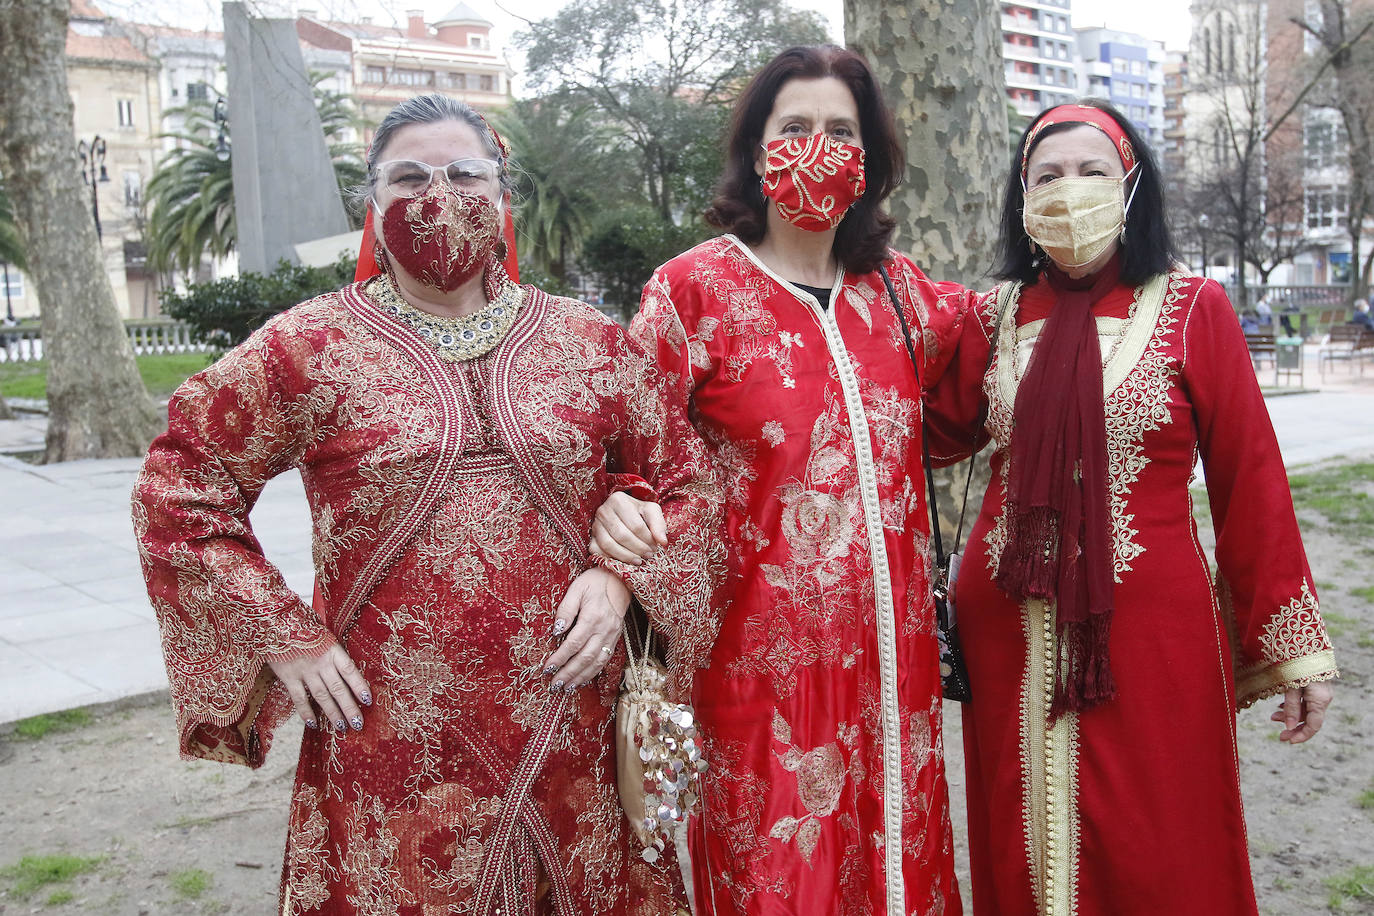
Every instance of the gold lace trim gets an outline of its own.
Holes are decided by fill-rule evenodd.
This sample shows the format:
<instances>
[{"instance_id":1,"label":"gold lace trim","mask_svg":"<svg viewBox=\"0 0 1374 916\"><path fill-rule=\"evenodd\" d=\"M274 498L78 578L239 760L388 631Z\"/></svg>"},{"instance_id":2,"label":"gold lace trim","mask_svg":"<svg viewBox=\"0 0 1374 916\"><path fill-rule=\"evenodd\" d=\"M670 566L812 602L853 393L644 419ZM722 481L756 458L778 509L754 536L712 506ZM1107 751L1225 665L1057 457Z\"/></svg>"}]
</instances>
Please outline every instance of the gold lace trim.
<instances>
[{"instance_id":1,"label":"gold lace trim","mask_svg":"<svg viewBox=\"0 0 1374 916\"><path fill-rule=\"evenodd\" d=\"M508 280L502 283L496 297L486 306L473 314L451 318L429 313L415 307L402 297L390 277L383 275L365 284L364 293L381 311L412 330L435 349L443 360L455 363L478 358L495 349L513 326L524 298L522 288Z\"/></svg>"}]
</instances>

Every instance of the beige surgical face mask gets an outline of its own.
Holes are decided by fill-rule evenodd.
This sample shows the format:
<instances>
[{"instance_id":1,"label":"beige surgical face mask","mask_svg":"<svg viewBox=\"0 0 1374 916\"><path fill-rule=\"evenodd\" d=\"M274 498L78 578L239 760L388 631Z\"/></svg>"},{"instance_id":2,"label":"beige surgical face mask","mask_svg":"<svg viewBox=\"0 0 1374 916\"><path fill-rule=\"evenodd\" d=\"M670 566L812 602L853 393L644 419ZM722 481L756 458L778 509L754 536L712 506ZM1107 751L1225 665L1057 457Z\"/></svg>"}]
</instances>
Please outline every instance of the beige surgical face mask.
<instances>
[{"instance_id":1,"label":"beige surgical face mask","mask_svg":"<svg viewBox=\"0 0 1374 916\"><path fill-rule=\"evenodd\" d=\"M1078 268L1090 263L1103 254L1122 233L1130 201L1125 198L1124 183L1129 174L1122 178L1099 176L1069 176L1026 190L1024 196L1023 225L1028 236L1061 268Z\"/></svg>"}]
</instances>

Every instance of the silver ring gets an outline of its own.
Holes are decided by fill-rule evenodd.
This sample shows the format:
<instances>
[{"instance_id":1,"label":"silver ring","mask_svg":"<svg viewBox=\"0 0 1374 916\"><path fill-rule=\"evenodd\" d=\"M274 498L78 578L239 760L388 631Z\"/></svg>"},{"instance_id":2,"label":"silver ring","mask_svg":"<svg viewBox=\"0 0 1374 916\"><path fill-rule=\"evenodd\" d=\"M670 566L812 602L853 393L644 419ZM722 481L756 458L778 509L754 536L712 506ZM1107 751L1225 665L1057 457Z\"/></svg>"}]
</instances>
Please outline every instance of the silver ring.
<instances>
[{"instance_id":1,"label":"silver ring","mask_svg":"<svg viewBox=\"0 0 1374 916\"><path fill-rule=\"evenodd\" d=\"M608 656L613 654L613 649L609 646L604 646L600 648L600 652Z\"/></svg>"}]
</instances>

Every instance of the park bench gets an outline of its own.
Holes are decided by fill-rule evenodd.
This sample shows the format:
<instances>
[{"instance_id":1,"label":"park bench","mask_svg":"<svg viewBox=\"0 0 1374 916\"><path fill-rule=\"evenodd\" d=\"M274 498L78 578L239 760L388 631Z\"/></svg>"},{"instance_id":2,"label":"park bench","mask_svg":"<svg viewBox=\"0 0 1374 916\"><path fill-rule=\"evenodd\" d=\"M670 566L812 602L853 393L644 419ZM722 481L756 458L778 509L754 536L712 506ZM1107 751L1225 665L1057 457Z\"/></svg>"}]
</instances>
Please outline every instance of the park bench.
<instances>
[{"instance_id":1,"label":"park bench","mask_svg":"<svg viewBox=\"0 0 1374 916\"><path fill-rule=\"evenodd\" d=\"M1359 324L1347 323L1331 326L1327 342L1318 350L1319 375L1324 378L1325 367L1338 361L1345 362L1353 365L1358 361L1361 376L1363 375L1364 361L1367 357L1374 357L1374 332Z\"/></svg>"},{"instance_id":2,"label":"park bench","mask_svg":"<svg viewBox=\"0 0 1374 916\"><path fill-rule=\"evenodd\" d=\"M1347 310L1343 307L1331 308L1321 310L1318 314L1316 323L1319 327L1333 327L1345 321L1345 318Z\"/></svg>"},{"instance_id":3,"label":"park bench","mask_svg":"<svg viewBox=\"0 0 1374 916\"><path fill-rule=\"evenodd\" d=\"M1260 368L1261 363L1266 359L1272 363L1276 362L1276 349L1275 334L1271 331L1261 331L1257 332L1247 332L1245 336L1247 347L1256 370Z\"/></svg>"}]
</instances>

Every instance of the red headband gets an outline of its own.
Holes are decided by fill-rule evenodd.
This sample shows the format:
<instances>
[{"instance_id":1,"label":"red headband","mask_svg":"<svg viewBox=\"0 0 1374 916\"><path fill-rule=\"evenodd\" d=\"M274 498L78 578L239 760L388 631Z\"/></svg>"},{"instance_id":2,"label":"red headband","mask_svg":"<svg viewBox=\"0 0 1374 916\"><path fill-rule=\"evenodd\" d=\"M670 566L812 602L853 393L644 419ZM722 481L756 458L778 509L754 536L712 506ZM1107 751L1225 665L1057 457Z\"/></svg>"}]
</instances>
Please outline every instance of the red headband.
<instances>
[{"instance_id":1,"label":"red headband","mask_svg":"<svg viewBox=\"0 0 1374 916\"><path fill-rule=\"evenodd\" d=\"M1113 142L1125 171L1129 173L1136 164L1135 152L1129 139L1119 124L1103 110L1093 106L1069 104L1055 107L1045 112L1040 118L1027 136L1022 152L1021 172L1023 183L1027 175L1030 150L1044 129L1053 124L1081 123L1090 125L1101 131Z\"/></svg>"},{"instance_id":2,"label":"red headband","mask_svg":"<svg viewBox=\"0 0 1374 916\"><path fill-rule=\"evenodd\" d=\"M380 274L381 270L375 259L376 242L373 207L367 206L358 260L355 270L355 282L360 282ZM504 219L503 234L507 252L504 264L507 274L513 282L519 283L519 273L514 225L509 192L504 197ZM510 149L505 140L478 114L482 121L494 138L503 158L509 161Z\"/></svg>"}]
</instances>

